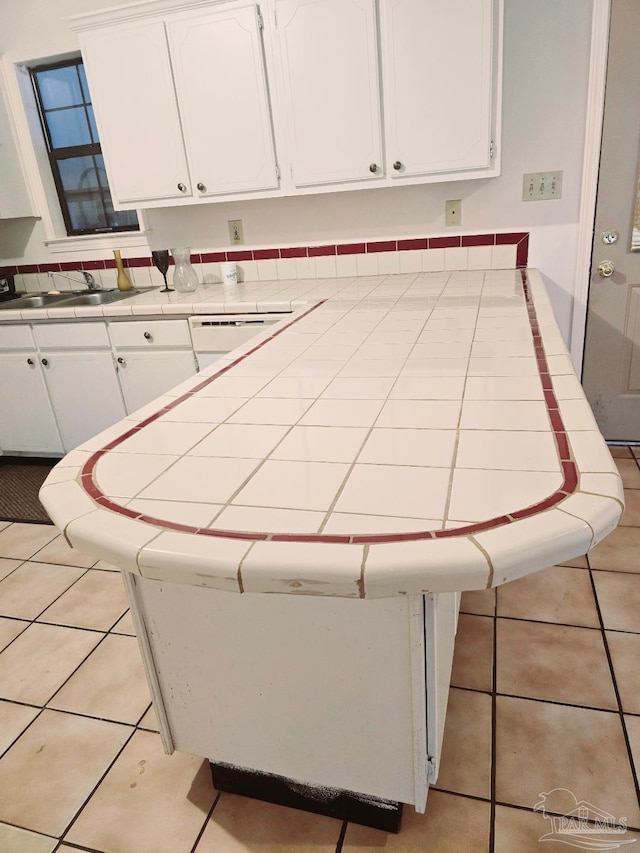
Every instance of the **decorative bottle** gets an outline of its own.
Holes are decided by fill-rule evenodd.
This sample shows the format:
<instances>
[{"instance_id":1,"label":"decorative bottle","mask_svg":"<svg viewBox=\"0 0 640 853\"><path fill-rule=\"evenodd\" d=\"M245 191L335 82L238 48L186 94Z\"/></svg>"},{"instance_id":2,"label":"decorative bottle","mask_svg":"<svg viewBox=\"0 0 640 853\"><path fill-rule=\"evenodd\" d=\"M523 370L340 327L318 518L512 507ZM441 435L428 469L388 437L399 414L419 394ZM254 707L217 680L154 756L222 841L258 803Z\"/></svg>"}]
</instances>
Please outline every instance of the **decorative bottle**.
<instances>
[{"instance_id":1,"label":"decorative bottle","mask_svg":"<svg viewBox=\"0 0 640 853\"><path fill-rule=\"evenodd\" d=\"M126 291L134 289L130 278L124 267L120 250L113 250L117 271L117 286L119 290Z\"/></svg>"},{"instance_id":2,"label":"decorative bottle","mask_svg":"<svg viewBox=\"0 0 640 853\"><path fill-rule=\"evenodd\" d=\"M185 247L181 248L172 248L171 253L175 261L175 265L173 275L173 283L177 291L182 292L191 292L195 290L198 284L198 279L196 271L190 262L190 247Z\"/></svg>"}]
</instances>

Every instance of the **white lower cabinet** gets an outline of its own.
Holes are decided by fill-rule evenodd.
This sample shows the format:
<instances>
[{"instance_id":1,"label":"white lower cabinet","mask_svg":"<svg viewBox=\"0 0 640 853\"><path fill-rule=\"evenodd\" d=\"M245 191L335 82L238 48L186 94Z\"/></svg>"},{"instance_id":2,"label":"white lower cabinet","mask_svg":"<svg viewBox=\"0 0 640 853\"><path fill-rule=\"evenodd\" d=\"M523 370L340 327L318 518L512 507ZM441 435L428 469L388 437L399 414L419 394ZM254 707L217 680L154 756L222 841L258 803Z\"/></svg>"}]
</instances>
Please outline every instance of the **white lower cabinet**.
<instances>
[{"instance_id":1,"label":"white lower cabinet","mask_svg":"<svg viewBox=\"0 0 640 853\"><path fill-rule=\"evenodd\" d=\"M132 412L145 405L196 373L195 359L191 350L175 351L149 351L119 350L117 357L120 384L127 412Z\"/></svg>"},{"instance_id":2,"label":"white lower cabinet","mask_svg":"<svg viewBox=\"0 0 640 853\"><path fill-rule=\"evenodd\" d=\"M64 449L49 396L37 353L33 351L0 352L0 449L5 456L14 453L30 453L44 456L61 454Z\"/></svg>"},{"instance_id":3,"label":"white lower cabinet","mask_svg":"<svg viewBox=\"0 0 640 853\"><path fill-rule=\"evenodd\" d=\"M74 352L53 351L41 357L46 383L57 419L65 451L70 451L103 430L125 417L125 409L111 350Z\"/></svg>"}]
</instances>

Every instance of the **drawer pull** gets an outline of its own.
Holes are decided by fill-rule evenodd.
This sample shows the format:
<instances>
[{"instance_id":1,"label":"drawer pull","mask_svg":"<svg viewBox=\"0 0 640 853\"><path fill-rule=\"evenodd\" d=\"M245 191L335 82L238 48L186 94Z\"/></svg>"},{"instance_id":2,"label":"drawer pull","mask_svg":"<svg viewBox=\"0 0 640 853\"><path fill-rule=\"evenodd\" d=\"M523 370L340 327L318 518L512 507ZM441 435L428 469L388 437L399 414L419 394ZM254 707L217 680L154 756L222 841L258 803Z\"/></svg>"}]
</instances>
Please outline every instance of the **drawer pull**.
<instances>
[{"instance_id":1,"label":"drawer pull","mask_svg":"<svg viewBox=\"0 0 640 853\"><path fill-rule=\"evenodd\" d=\"M143 336L144 336L145 339L150 342L153 340L152 334L150 333L151 332L145 331Z\"/></svg>"}]
</instances>

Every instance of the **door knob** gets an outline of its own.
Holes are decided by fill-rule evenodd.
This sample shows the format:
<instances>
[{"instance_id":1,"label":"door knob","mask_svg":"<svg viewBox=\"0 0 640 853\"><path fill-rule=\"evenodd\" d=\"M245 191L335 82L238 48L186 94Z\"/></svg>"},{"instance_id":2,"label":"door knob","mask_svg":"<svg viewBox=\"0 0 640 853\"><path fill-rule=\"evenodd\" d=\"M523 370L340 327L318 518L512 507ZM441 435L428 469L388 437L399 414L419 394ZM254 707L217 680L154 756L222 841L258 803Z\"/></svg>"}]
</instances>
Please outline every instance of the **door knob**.
<instances>
[{"instance_id":1,"label":"door knob","mask_svg":"<svg viewBox=\"0 0 640 853\"><path fill-rule=\"evenodd\" d=\"M603 260L598 266L598 272L600 276L606 278L611 277L615 269L613 262L609 260Z\"/></svg>"}]
</instances>

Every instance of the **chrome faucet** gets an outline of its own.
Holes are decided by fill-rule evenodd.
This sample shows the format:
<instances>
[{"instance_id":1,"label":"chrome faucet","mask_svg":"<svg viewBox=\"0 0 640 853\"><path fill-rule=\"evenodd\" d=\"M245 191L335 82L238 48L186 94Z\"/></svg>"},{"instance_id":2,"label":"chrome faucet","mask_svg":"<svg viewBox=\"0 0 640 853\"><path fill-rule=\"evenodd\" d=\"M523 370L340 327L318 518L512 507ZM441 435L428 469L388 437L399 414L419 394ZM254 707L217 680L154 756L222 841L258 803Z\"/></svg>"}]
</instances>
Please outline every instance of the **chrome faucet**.
<instances>
[{"instance_id":1,"label":"chrome faucet","mask_svg":"<svg viewBox=\"0 0 640 853\"><path fill-rule=\"evenodd\" d=\"M97 284L92 274L86 271L78 271L84 276L84 282L87 286L89 290L94 291L102 289ZM47 274L51 279L55 276L59 276L78 284L82 283L77 280L61 273L49 271Z\"/></svg>"}]
</instances>

